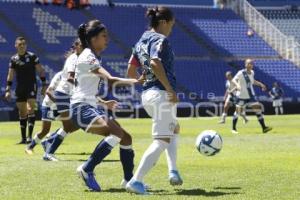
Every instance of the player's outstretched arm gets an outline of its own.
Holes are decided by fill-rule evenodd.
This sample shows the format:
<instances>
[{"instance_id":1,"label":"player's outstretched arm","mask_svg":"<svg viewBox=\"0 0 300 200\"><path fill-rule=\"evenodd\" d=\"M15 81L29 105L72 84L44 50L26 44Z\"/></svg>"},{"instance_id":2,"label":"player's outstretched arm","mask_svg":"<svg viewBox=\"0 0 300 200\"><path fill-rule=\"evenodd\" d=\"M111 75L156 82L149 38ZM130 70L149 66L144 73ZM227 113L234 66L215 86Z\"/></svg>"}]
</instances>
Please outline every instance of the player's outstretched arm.
<instances>
[{"instance_id":1,"label":"player's outstretched arm","mask_svg":"<svg viewBox=\"0 0 300 200\"><path fill-rule=\"evenodd\" d=\"M256 80L255 79L253 84L257 86L261 87L262 91L266 91L267 88L266 87L262 82Z\"/></svg>"}]
</instances>

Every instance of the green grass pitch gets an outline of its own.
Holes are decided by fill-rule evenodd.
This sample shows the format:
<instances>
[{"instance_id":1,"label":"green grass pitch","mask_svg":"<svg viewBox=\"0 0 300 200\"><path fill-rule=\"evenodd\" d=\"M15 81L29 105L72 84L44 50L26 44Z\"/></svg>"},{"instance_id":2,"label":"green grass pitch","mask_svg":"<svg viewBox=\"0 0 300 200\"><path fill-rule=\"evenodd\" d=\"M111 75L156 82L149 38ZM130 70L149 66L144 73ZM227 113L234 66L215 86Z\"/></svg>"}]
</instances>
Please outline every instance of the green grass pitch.
<instances>
[{"instance_id":1,"label":"green grass pitch","mask_svg":"<svg viewBox=\"0 0 300 200\"><path fill-rule=\"evenodd\" d=\"M230 134L231 121L229 117L225 125L217 125L218 118L202 118L180 119L181 129L180 145L178 152L178 166L185 183L180 187L171 187L168 182L166 158L163 154L158 163L145 178L145 182L151 186L151 195L143 197L126 193L119 185L122 178L122 171L119 159L118 147L116 147L103 163L96 168L96 177L102 187L103 191L99 193L87 192L74 171L88 156L102 137L88 134L78 131L67 137L57 153L60 162L46 162L41 159L43 152L41 146L37 146L34 155L29 156L24 153L24 145L14 145L20 139L18 122L10 122L0 123L0 199L42 200L59 199L81 200L86 199L102 199L106 200L115 199L129 200L138 199L199 199L254 200L258 199L267 200L292 200L300 199L300 115L286 115L284 116L266 116L266 123L275 129L267 134L262 134L257 121L255 117L250 117L250 122L244 126L240 120L238 127L241 134L235 135ZM143 153L151 142L151 119L118 119L124 128L132 133L134 141L133 145L135 150L135 165L137 166ZM213 157L205 157L199 154L194 146L196 136L204 129L215 129L223 136L223 149L219 154ZM54 130L60 126L60 122L54 122L51 130ZM41 123L37 122L35 128L35 132L39 131Z\"/></svg>"}]
</instances>

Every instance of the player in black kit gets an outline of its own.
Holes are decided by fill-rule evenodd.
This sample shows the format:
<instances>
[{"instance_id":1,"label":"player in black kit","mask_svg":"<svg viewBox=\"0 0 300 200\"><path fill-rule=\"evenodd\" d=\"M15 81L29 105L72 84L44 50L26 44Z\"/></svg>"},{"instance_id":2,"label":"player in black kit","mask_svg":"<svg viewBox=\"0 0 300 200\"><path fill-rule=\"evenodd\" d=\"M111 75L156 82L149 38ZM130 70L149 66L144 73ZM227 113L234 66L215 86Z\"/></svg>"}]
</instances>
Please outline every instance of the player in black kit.
<instances>
[{"instance_id":1,"label":"player in black kit","mask_svg":"<svg viewBox=\"0 0 300 200\"><path fill-rule=\"evenodd\" d=\"M16 88L15 92L16 96L16 104L19 112L19 116L21 132L22 139L18 144L24 144L31 141L35 120L35 116L36 96L37 92L36 77L36 71L39 73L42 84L42 89L41 93L44 95L47 87L46 82L45 73L44 69L39 62L39 58L33 53L27 51L26 41L24 37L17 37L15 42L15 46L17 50L17 53L11 57L9 65L7 80L7 85L5 93L5 98L10 101L11 97L11 87L13 83L14 76L16 75ZM26 142L26 133L27 121L28 123L28 137Z\"/></svg>"}]
</instances>

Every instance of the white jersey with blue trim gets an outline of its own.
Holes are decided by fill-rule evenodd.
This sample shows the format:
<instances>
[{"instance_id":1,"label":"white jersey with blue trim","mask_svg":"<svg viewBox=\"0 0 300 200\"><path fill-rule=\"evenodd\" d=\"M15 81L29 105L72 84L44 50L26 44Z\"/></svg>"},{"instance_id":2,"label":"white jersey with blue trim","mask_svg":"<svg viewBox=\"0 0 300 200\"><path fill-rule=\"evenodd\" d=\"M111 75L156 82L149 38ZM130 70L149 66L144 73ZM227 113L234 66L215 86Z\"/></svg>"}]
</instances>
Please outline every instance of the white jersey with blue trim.
<instances>
[{"instance_id":1,"label":"white jersey with blue trim","mask_svg":"<svg viewBox=\"0 0 300 200\"><path fill-rule=\"evenodd\" d=\"M254 78L254 72L255 71L251 70L251 74L247 73L247 72L244 68L243 70L239 70L235 76L234 79L240 86L241 90L238 90L236 94L240 99L249 99L251 98L251 94L249 94L248 88L250 88L250 92L252 93L252 96L255 96L254 87L253 89L253 84L255 79ZM250 81L249 86L244 76L245 71L248 76Z\"/></svg>"},{"instance_id":2,"label":"white jersey with blue trim","mask_svg":"<svg viewBox=\"0 0 300 200\"><path fill-rule=\"evenodd\" d=\"M236 95L236 90L232 90L236 87L235 86L232 81L231 79L231 81L227 80L225 85L226 87L226 88L228 95L232 96L230 95L233 95L231 94Z\"/></svg>"},{"instance_id":3,"label":"white jersey with blue trim","mask_svg":"<svg viewBox=\"0 0 300 200\"><path fill-rule=\"evenodd\" d=\"M52 79L48 87L48 88L52 88L53 90L54 91L55 91L60 82L61 81L63 72L61 71L57 73L56 73ZM56 104L50 99L48 95L45 95L44 100L43 98L42 106L49 107L53 110L54 110L58 109L56 108Z\"/></svg>"},{"instance_id":4,"label":"white jersey with blue trim","mask_svg":"<svg viewBox=\"0 0 300 200\"><path fill-rule=\"evenodd\" d=\"M76 82L71 99L71 104L73 104L83 102L90 104L92 106L96 107L98 101L96 97L98 93L100 80L100 77L93 73L92 72L93 70L101 68L101 62L89 48L85 48L78 58L75 70L75 76Z\"/></svg>"},{"instance_id":5,"label":"white jersey with blue trim","mask_svg":"<svg viewBox=\"0 0 300 200\"><path fill-rule=\"evenodd\" d=\"M62 78L59 84L56 89L56 91L71 95L71 93L73 89L73 84L72 84L67 81L68 77L68 73L70 72L74 72L75 71L75 67L78 57L79 56L75 53L73 53L66 59L62 72Z\"/></svg>"}]
</instances>

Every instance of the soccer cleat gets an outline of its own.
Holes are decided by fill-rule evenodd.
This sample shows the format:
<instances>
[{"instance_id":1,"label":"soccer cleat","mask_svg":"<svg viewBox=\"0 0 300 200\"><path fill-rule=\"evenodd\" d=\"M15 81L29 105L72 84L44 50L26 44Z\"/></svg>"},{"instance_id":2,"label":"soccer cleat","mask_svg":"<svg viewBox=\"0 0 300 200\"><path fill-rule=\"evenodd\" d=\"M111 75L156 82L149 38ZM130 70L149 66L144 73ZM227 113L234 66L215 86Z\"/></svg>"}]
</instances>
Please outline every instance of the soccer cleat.
<instances>
[{"instance_id":1,"label":"soccer cleat","mask_svg":"<svg viewBox=\"0 0 300 200\"><path fill-rule=\"evenodd\" d=\"M47 140L43 140L41 143L41 144L43 148L44 152L47 152L47 150L49 146L49 144Z\"/></svg>"},{"instance_id":2,"label":"soccer cleat","mask_svg":"<svg viewBox=\"0 0 300 200\"><path fill-rule=\"evenodd\" d=\"M272 127L266 127L263 129L263 133L266 133L272 130Z\"/></svg>"},{"instance_id":3,"label":"soccer cleat","mask_svg":"<svg viewBox=\"0 0 300 200\"><path fill-rule=\"evenodd\" d=\"M134 180L130 180L126 185L126 189L127 191L132 193L144 195L147 194L146 190L143 183L141 182L136 181Z\"/></svg>"},{"instance_id":4,"label":"soccer cleat","mask_svg":"<svg viewBox=\"0 0 300 200\"><path fill-rule=\"evenodd\" d=\"M221 124L225 124L225 120L223 119L222 119L217 123Z\"/></svg>"},{"instance_id":5,"label":"soccer cleat","mask_svg":"<svg viewBox=\"0 0 300 200\"><path fill-rule=\"evenodd\" d=\"M25 153L29 154L27 155L32 155L33 153L33 149L29 148L26 148L25 151Z\"/></svg>"},{"instance_id":6,"label":"soccer cleat","mask_svg":"<svg viewBox=\"0 0 300 200\"><path fill-rule=\"evenodd\" d=\"M120 182L122 183L120 184L122 188L126 189L126 186L128 182L124 179ZM150 186L146 184L143 183L145 190L149 190L150 188Z\"/></svg>"},{"instance_id":7,"label":"soccer cleat","mask_svg":"<svg viewBox=\"0 0 300 200\"><path fill-rule=\"evenodd\" d=\"M95 178L95 174L92 172L85 172L83 169L83 164L79 166L76 171L77 171L77 172L79 176L84 182L86 186L87 186L90 191L94 191L99 192L101 191L101 189Z\"/></svg>"},{"instance_id":8,"label":"soccer cleat","mask_svg":"<svg viewBox=\"0 0 300 200\"><path fill-rule=\"evenodd\" d=\"M239 132L238 131L233 129L232 131L231 129L231 133L234 134L238 134Z\"/></svg>"},{"instance_id":9,"label":"soccer cleat","mask_svg":"<svg viewBox=\"0 0 300 200\"><path fill-rule=\"evenodd\" d=\"M174 186L178 185L182 185L183 183L183 181L179 174L179 172L175 170L171 170L169 173L169 179L170 185Z\"/></svg>"},{"instance_id":10,"label":"soccer cleat","mask_svg":"<svg viewBox=\"0 0 300 200\"><path fill-rule=\"evenodd\" d=\"M243 123L246 124L250 121L246 118L245 117Z\"/></svg>"},{"instance_id":11,"label":"soccer cleat","mask_svg":"<svg viewBox=\"0 0 300 200\"><path fill-rule=\"evenodd\" d=\"M58 162L59 161L53 154L49 154L45 153L43 157L43 160L47 161L51 161Z\"/></svg>"},{"instance_id":12,"label":"soccer cleat","mask_svg":"<svg viewBox=\"0 0 300 200\"><path fill-rule=\"evenodd\" d=\"M15 144L26 144L26 140L22 140L19 142Z\"/></svg>"}]
</instances>

